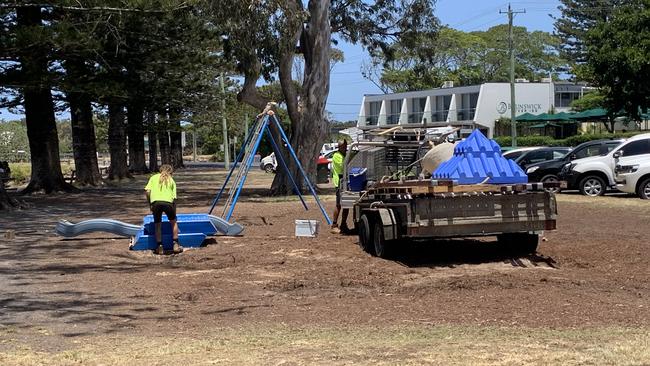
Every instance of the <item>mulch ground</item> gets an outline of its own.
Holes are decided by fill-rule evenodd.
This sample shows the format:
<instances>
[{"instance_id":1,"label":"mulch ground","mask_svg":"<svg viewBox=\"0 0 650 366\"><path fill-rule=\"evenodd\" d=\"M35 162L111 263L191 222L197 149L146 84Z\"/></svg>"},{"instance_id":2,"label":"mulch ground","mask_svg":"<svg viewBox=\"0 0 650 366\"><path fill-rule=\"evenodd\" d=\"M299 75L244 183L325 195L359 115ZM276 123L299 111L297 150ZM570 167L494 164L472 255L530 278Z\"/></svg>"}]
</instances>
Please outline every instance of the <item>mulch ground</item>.
<instances>
[{"instance_id":1,"label":"mulch ground","mask_svg":"<svg viewBox=\"0 0 650 366\"><path fill-rule=\"evenodd\" d=\"M26 210L0 213L0 232L14 230L15 239L0 239L0 330L12 328L27 342L34 329L52 333L40 347L55 350L78 337L94 334L142 335L153 334L200 335L218 327L271 323L298 327L317 324L332 326L423 324L465 324L557 328L603 326L646 327L650 320L650 226L650 203L631 196L617 195L593 199L573 194L559 194L558 231L548 232L536 255L516 258L501 250L493 238L405 244L396 260L384 260L365 254L357 244L357 237L334 235L323 228L317 238L294 238L294 219L316 219L324 222L312 199L307 212L296 199L281 200L259 196L270 181L270 176L255 172L251 177L251 184L235 212L235 220L246 227L241 237L213 237L206 247L167 257L128 250L129 240L101 233L66 240L52 233L58 219L73 221L103 217L139 224L147 212L142 192L145 176L118 186L89 189L80 194L24 198L34 206ZM224 174L189 168L178 175L180 213L205 213ZM333 207L333 196L323 196L329 213Z\"/></svg>"}]
</instances>

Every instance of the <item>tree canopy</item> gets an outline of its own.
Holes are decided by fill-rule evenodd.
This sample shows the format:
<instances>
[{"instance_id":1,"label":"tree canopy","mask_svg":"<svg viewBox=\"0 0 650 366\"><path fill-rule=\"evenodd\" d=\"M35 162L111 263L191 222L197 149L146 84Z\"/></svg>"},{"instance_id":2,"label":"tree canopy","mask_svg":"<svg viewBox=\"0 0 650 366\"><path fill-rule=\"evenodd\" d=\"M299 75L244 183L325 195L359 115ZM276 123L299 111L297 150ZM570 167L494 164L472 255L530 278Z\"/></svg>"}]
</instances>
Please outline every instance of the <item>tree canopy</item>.
<instances>
[{"instance_id":1,"label":"tree canopy","mask_svg":"<svg viewBox=\"0 0 650 366\"><path fill-rule=\"evenodd\" d=\"M364 67L364 76L376 83L385 92L399 92L440 87L446 81L452 81L457 85L468 85L509 80L509 62L507 46L507 25L497 25L485 31L465 32L447 27L441 28L439 32L419 35L414 47L410 44L401 41L393 43L389 46L388 53L380 52L374 53L370 63ZM551 34L540 31L529 32L525 27L514 27L516 65L515 70L516 77L532 80L537 80L542 77L548 77L549 73L564 66L566 62L558 56L559 40Z\"/></svg>"}]
</instances>

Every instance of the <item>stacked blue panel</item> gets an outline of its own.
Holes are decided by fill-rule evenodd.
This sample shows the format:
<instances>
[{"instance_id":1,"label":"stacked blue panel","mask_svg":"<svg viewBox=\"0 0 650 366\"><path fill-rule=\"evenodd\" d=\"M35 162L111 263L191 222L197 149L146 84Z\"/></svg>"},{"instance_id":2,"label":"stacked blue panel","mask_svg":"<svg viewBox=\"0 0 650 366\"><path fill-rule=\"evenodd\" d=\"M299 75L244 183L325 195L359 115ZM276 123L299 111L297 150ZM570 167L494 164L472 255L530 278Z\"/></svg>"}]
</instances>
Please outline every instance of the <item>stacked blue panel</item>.
<instances>
[{"instance_id":1,"label":"stacked blue panel","mask_svg":"<svg viewBox=\"0 0 650 366\"><path fill-rule=\"evenodd\" d=\"M457 181L460 184L476 184L484 182L490 184L506 184L527 183L528 179L524 171L513 161L502 157L500 146L495 141L488 139L478 130L474 130L468 137L457 145L454 150L454 156L449 160L441 164L432 175L432 179L448 179Z\"/></svg>"},{"instance_id":2,"label":"stacked blue panel","mask_svg":"<svg viewBox=\"0 0 650 366\"><path fill-rule=\"evenodd\" d=\"M207 214L177 214L177 221L180 233L201 233L207 235L213 235L217 233L217 230ZM153 222L153 215L148 215L144 217L144 225ZM163 222L167 222L168 220L165 214L162 217Z\"/></svg>"},{"instance_id":3,"label":"stacked blue panel","mask_svg":"<svg viewBox=\"0 0 650 366\"><path fill-rule=\"evenodd\" d=\"M153 221L144 225L143 229L139 231L134 240L134 243L130 250L151 250L156 249L157 245L155 238L155 230ZM202 245L206 238L205 234L198 232L189 232L185 233L181 232L178 237L180 245L184 247L198 247ZM172 246L173 242L172 237L172 230L171 225L167 220L161 224L162 240L163 246L165 250L172 250Z\"/></svg>"}]
</instances>

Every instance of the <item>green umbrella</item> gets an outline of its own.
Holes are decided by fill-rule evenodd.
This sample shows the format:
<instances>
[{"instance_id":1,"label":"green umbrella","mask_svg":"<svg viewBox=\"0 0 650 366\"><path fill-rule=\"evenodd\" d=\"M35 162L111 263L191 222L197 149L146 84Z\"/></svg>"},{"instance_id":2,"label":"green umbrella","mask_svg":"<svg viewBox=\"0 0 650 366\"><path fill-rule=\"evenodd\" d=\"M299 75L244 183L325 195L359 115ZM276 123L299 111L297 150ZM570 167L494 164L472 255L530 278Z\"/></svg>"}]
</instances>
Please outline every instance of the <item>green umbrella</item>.
<instances>
[{"instance_id":1,"label":"green umbrella","mask_svg":"<svg viewBox=\"0 0 650 366\"><path fill-rule=\"evenodd\" d=\"M525 113L521 115L516 117L516 120L519 121L528 121L532 122L535 121L539 121L539 119L537 119L537 116L530 113Z\"/></svg>"}]
</instances>

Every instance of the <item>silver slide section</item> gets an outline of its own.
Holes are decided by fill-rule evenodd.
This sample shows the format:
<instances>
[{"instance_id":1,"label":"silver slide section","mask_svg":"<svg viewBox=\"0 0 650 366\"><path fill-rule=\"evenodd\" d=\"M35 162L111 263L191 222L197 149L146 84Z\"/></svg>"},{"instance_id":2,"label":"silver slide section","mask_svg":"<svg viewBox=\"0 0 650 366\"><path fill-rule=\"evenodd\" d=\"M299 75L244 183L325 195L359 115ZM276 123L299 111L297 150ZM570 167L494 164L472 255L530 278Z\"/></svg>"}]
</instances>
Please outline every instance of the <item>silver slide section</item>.
<instances>
[{"instance_id":1,"label":"silver slide section","mask_svg":"<svg viewBox=\"0 0 650 366\"><path fill-rule=\"evenodd\" d=\"M73 237L84 234L97 231L106 232L125 237L134 237L143 226L134 225L111 219L93 219L84 221L75 224L65 220L60 220L56 226L56 233L61 236L68 237Z\"/></svg>"},{"instance_id":2,"label":"silver slide section","mask_svg":"<svg viewBox=\"0 0 650 366\"><path fill-rule=\"evenodd\" d=\"M228 236L235 236L241 234L244 228L240 224L236 223L232 223L232 224L225 220L219 217L211 215L208 215L209 219L215 227L217 231L224 234Z\"/></svg>"}]
</instances>

